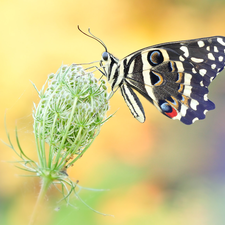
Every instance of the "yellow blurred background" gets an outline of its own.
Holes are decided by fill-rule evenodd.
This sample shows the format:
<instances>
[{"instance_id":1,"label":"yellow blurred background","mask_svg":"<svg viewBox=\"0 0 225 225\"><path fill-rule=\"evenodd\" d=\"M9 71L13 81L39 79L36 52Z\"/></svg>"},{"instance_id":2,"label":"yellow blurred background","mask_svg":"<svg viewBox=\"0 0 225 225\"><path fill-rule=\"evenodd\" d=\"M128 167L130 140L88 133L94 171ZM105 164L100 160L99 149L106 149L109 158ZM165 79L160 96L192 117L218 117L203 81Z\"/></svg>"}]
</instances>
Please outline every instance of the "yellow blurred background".
<instances>
[{"instance_id":1,"label":"yellow blurred background","mask_svg":"<svg viewBox=\"0 0 225 225\"><path fill-rule=\"evenodd\" d=\"M197 121L194 125L186 126L177 121L173 121L160 114L149 102L141 97L145 109L147 120L143 125L133 118L118 91L111 100L110 114L118 110L114 117L105 124L95 142L85 154L68 172L71 179L80 181L80 185L85 187L111 189L103 192L82 191L81 196L86 203L100 212L114 215L114 217L100 215L90 210L74 197L70 200L77 208L66 206L65 202L57 203L61 198L60 194L53 186L50 190L41 215L40 224L57 225L67 224L112 225L149 225L225 225L225 121L224 117L225 105L225 71L210 86L209 98L216 104L216 109L208 113L205 121ZM104 50L100 44L77 31L78 23L85 32L90 27L92 32L104 41L109 51L119 58L123 57L141 48L158 43L217 35L225 35L225 0L219 0L104 0L49 0L45 1L25 0L0 0L0 7L0 127L0 139L7 141L4 125L4 116L7 108L7 127L15 144L14 130L17 123L23 150L31 157L37 159L32 128L32 116L33 102L38 103L38 96L30 81L34 82L40 90L49 74L58 70L62 63L69 65L73 63L89 62L99 60ZM22 225L27 224L40 187L40 179L17 176L27 174L8 162L18 159L14 153L2 143L0 143L0 225Z\"/></svg>"}]
</instances>

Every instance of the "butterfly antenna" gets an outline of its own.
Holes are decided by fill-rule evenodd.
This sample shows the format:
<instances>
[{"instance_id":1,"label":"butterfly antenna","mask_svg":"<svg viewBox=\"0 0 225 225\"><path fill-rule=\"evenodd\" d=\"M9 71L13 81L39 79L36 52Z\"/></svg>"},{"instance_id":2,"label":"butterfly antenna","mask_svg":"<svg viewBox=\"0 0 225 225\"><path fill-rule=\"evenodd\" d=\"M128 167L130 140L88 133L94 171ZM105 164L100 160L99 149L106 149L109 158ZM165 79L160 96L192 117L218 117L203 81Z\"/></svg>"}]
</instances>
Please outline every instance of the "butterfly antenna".
<instances>
[{"instance_id":1,"label":"butterfly antenna","mask_svg":"<svg viewBox=\"0 0 225 225\"><path fill-rule=\"evenodd\" d=\"M90 27L88 30L89 34L86 33L80 29L79 24L78 26L78 30L85 35L97 41L104 47L106 52L107 52L107 49L103 41L95 36L90 32Z\"/></svg>"},{"instance_id":2,"label":"butterfly antenna","mask_svg":"<svg viewBox=\"0 0 225 225\"><path fill-rule=\"evenodd\" d=\"M95 61L94 61L87 63L81 63L77 64L76 62L76 65L87 65L91 64L98 63L101 61L99 60Z\"/></svg>"}]
</instances>

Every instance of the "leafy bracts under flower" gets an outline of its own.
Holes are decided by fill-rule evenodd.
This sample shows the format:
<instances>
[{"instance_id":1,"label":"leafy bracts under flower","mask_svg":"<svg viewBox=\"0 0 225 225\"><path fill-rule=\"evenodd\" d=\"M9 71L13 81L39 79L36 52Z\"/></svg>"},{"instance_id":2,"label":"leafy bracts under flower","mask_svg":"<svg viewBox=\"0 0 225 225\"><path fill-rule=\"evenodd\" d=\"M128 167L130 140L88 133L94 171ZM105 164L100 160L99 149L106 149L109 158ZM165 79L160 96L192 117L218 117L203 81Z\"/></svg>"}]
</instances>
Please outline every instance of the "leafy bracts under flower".
<instances>
[{"instance_id":1,"label":"leafy bracts under flower","mask_svg":"<svg viewBox=\"0 0 225 225\"><path fill-rule=\"evenodd\" d=\"M40 153L39 158L43 167L65 170L83 154L98 134L101 126L106 120L106 113L109 108L107 89L104 79L99 81L94 77L92 73L88 73L80 66L74 64L70 66L62 66L56 74L50 74L46 83L42 88L40 92L38 92L41 99L38 105L33 112L34 122L34 132L38 149ZM45 142L49 144L49 154L48 163L46 162L45 149ZM46 91L45 89L46 84L48 84ZM77 157L73 159L75 154Z\"/></svg>"}]
</instances>

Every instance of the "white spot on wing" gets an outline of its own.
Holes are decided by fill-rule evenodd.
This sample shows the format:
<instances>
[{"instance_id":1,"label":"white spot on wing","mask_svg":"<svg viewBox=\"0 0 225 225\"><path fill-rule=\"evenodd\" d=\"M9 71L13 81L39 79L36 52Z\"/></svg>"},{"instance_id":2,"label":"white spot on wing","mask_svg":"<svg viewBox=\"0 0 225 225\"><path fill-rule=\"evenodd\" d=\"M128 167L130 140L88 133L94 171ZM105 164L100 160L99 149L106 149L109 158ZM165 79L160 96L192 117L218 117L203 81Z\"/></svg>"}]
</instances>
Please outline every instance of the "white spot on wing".
<instances>
[{"instance_id":1,"label":"white spot on wing","mask_svg":"<svg viewBox=\"0 0 225 225\"><path fill-rule=\"evenodd\" d=\"M208 110L204 110L203 114L204 112L204 115L207 115L205 114L209 111Z\"/></svg>"},{"instance_id":2,"label":"white spot on wing","mask_svg":"<svg viewBox=\"0 0 225 225\"><path fill-rule=\"evenodd\" d=\"M181 56L179 56L179 60L181 61L185 61L185 59Z\"/></svg>"},{"instance_id":3,"label":"white spot on wing","mask_svg":"<svg viewBox=\"0 0 225 225\"><path fill-rule=\"evenodd\" d=\"M197 117L193 119L192 122L193 123L198 120L199 120Z\"/></svg>"},{"instance_id":4,"label":"white spot on wing","mask_svg":"<svg viewBox=\"0 0 225 225\"><path fill-rule=\"evenodd\" d=\"M200 48L203 47L204 47L205 43L201 40L202 41L198 41L197 43Z\"/></svg>"},{"instance_id":5,"label":"white spot on wing","mask_svg":"<svg viewBox=\"0 0 225 225\"><path fill-rule=\"evenodd\" d=\"M208 101L208 97L206 93L204 96L204 100L207 101Z\"/></svg>"},{"instance_id":6,"label":"white spot on wing","mask_svg":"<svg viewBox=\"0 0 225 225\"><path fill-rule=\"evenodd\" d=\"M221 45L225 46L225 43L222 38L217 38L217 40Z\"/></svg>"},{"instance_id":7,"label":"white spot on wing","mask_svg":"<svg viewBox=\"0 0 225 225\"><path fill-rule=\"evenodd\" d=\"M208 53L208 58L211 60L215 60L215 58L212 53Z\"/></svg>"},{"instance_id":8,"label":"white spot on wing","mask_svg":"<svg viewBox=\"0 0 225 225\"><path fill-rule=\"evenodd\" d=\"M217 68L216 67L216 64L212 64L211 67L213 69Z\"/></svg>"},{"instance_id":9,"label":"white spot on wing","mask_svg":"<svg viewBox=\"0 0 225 225\"><path fill-rule=\"evenodd\" d=\"M200 75L204 76L207 72L207 70L205 69L200 69L199 71Z\"/></svg>"},{"instance_id":10,"label":"white spot on wing","mask_svg":"<svg viewBox=\"0 0 225 225\"><path fill-rule=\"evenodd\" d=\"M196 63L200 63L204 61L204 59L197 58L193 57L191 57L191 60Z\"/></svg>"},{"instance_id":11,"label":"white spot on wing","mask_svg":"<svg viewBox=\"0 0 225 225\"><path fill-rule=\"evenodd\" d=\"M197 100L193 99L192 99L190 103L191 108L195 110L197 110L197 105L198 107L199 103Z\"/></svg>"},{"instance_id":12,"label":"white spot on wing","mask_svg":"<svg viewBox=\"0 0 225 225\"><path fill-rule=\"evenodd\" d=\"M221 63L223 60L223 56L219 56L219 58L218 58Z\"/></svg>"},{"instance_id":13,"label":"white spot on wing","mask_svg":"<svg viewBox=\"0 0 225 225\"><path fill-rule=\"evenodd\" d=\"M192 71L195 75L197 73L195 69L196 68L192 68Z\"/></svg>"},{"instance_id":14,"label":"white spot on wing","mask_svg":"<svg viewBox=\"0 0 225 225\"><path fill-rule=\"evenodd\" d=\"M219 52L217 46L214 46L214 52Z\"/></svg>"},{"instance_id":15,"label":"white spot on wing","mask_svg":"<svg viewBox=\"0 0 225 225\"><path fill-rule=\"evenodd\" d=\"M189 56L189 52L187 47L186 46L183 46L179 48L184 52L184 56L187 57Z\"/></svg>"},{"instance_id":16,"label":"white spot on wing","mask_svg":"<svg viewBox=\"0 0 225 225\"><path fill-rule=\"evenodd\" d=\"M186 105L182 104L181 106L180 113L182 116L185 116L187 112L188 107Z\"/></svg>"}]
</instances>

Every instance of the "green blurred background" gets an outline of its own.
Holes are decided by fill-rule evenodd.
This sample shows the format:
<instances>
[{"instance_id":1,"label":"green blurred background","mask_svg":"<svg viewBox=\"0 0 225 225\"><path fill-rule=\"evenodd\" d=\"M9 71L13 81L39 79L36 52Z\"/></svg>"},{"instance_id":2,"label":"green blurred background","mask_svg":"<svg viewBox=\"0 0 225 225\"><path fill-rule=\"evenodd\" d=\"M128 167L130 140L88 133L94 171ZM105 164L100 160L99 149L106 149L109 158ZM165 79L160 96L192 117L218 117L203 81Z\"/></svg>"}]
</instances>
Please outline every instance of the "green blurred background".
<instances>
[{"instance_id":1,"label":"green blurred background","mask_svg":"<svg viewBox=\"0 0 225 225\"><path fill-rule=\"evenodd\" d=\"M68 172L71 179L80 181L80 185L85 187L111 189L103 192L82 191L81 196L88 205L101 212L114 215L114 217L100 215L87 208L74 197L70 200L77 208L66 206L65 202L57 203L62 197L55 188L51 188L40 216L40 224L57 225L69 224L110 225L149 225L225 225L225 121L224 117L225 105L225 71L210 86L209 98L216 104L216 109L208 113L205 121L197 121L193 126L186 126L177 121L173 121L160 114L149 102L141 98L146 112L147 120L143 125L133 118L118 91L111 100L111 114L117 110L117 114L103 126L99 136L89 150ZM101 45L77 31L78 23L85 32L90 27L93 33L103 40L110 52L121 58L141 48L158 43L217 35L225 35L225 0L219 0L103 0L49 0L45 1L23 0L0 0L0 7L0 111L0 138L6 141L4 126L4 115L7 108L7 126L15 144L14 129L17 123L22 147L30 157L37 158L32 128L32 114L33 102L38 102L38 96L30 82L30 79L40 89L49 73L56 72L61 65L99 60L104 50ZM25 173L7 162L17 159L15 154L0 142L0 225L22 225L27 224L37 196L40 185L40 179L17 176Z\"/></svg>"}]
</instances>

